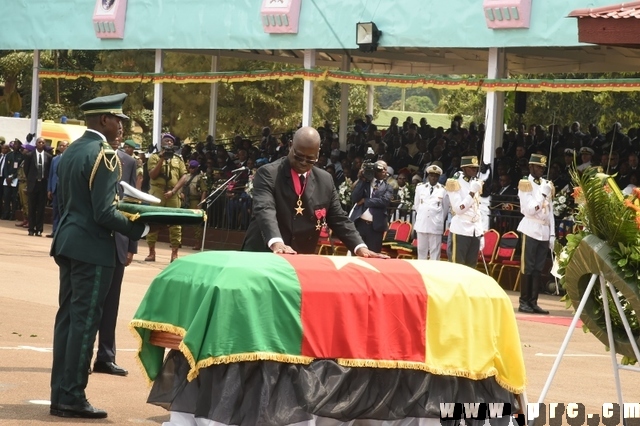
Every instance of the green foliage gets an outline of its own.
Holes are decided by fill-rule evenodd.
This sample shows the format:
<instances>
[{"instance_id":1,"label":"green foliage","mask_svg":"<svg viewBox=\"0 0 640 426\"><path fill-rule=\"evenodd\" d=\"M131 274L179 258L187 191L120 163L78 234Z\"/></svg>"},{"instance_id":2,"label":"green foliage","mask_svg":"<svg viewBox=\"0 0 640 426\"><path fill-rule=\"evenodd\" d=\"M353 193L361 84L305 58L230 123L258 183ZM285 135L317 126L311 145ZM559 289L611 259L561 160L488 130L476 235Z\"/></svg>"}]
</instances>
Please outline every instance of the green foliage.
<instances>
[{"instance_id":1,"label":"green foliage","mask_svg":"<svg viewBox=\"0 0 640 426\"><path fill-rule=\"evenodd\" d=\"M407 98L405 102L405 110L409 111L424 112L422 113L432 112L435 108L435 106L430 98L426 96L412 96ZM394 102L388 109L395 110L401 110L401 100Z\"/></svg>"},{"instance_id":2,"label":"green foliage","mask_svg":"<svg viewBox=\"0 0 640 426\"><path fill-rule=\"evenodd\" d=\"M50 120L58 122L63 115L65 115L65 109L64 105L52 103L47 103L40 111L40 118L43 120Z\"/></svg>"},{"instance_id":3,"label":"green foliage","mask_svg":"<svg viewBox=\"0 0 640 426\"><path fill-rule=\"evenodd\" d=\"M587 201L578 217L590 233L607 242L609 246L616 247L620 243L625 245L638 243L638 230L635 220L635 213L625 205L618 197L615 184L609 176L599 172L597 168L588 168L582 174L573 169L571 173L574 184L580 188L584 197Z\"/></svg>"},{"instance_id":4,"label":"green foliage","mask_svg":"<svg viewBox=\"0 0 640 426\"><path fill-rule=\"evenodd\" d=\"M392 104L401 102L402 93L402 89L397 87L381 86L376 88L376 91L381 108L386 109L395 109L399 110L401 108L393 108ZM439 103L442 96L442 90L435 89L413 88L405 89L405 99L407 100L411 97L417 96L418 97L428 97L433 105L437 105ZM405 110L411 110L410 108L406 107Z\"/></svg>"},{"instance_id":5,"label":"green foliage","mask_svg":"<svg viewBox=\"0 0 640 426\"><path fill-rule=\"evenodd\" d=\"M460 114L464 116L469 116L471 121L478 123L485 123L486 93L482 91L458 90L443 90L442 98L436 108L434 112L445 113L452 115Z\"/></svg>"},{"instance_id":6,"label":"green foliage","mask_svg":"<svg viewBox=\"0 0 640 426\"><path fill-rule=\"evenodd\" d=\"M315 111L319 117L314 117L314 125L318 126L323 124L324 120L328 120L336 124L340 122L341 86L339 83L322 82L317 84L316 83L318 96L322 96L319 102L315 100ZM351 125L356 118L364 118L367 108L367 86L361 85L351 85L349 90L348 123ZM376 90L374 100L374 117L376 117L380 110L380 106L377 101L378 95L378 87ZM336 131L339 126L333 126Z\"/></svg>"}]
</instances>

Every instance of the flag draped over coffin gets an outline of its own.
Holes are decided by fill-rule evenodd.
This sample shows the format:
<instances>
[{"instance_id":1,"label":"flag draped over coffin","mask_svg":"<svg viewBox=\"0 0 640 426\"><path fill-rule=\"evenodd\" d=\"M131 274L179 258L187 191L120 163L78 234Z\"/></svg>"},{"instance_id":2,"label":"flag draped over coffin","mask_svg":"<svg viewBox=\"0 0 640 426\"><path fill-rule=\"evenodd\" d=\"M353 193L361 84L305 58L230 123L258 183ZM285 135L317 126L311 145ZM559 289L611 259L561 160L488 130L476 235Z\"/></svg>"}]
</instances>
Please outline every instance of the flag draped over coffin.
<instances>
[{"instance_id":1,"label":"flag draped over coffin","mask_svg":"<svg viewBox=\"0 0 640 426\"><path fill-rule=\"evenodd\" d=\"M138 356L149 379L153 381L162 366L164 349L149 344L151 330L175 333L183 338L180 349L190 364L189 381L197 376L200 369L216 364L264 360L307 365L316 359L334 359L343 366L411 369L478 380L493 376L504 389L521 394L525 385L525 370L518 331L510 299L493 279L471 268L446 262L370 259L352 257L211 251L184 257L168 266L151 284L131 323L132 330L140 342Z\"/></svg>"}]
</instances>

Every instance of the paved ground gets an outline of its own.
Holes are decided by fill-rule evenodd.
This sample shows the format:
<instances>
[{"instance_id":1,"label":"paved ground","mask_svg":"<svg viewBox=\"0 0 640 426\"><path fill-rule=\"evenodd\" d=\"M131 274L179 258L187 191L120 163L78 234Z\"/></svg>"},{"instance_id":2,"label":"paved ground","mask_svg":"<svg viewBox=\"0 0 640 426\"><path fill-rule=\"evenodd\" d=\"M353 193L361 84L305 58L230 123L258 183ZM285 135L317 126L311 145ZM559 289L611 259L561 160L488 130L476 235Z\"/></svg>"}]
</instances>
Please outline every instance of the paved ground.
<instances>
[{"instance_id":1,"label":"paved ground","mask_svg":"<svg viewBox=\"0 0 640 426\"><path fill-rule=\"evenodd\" d=\"M0 424L12 425L73 424L160 424L169 418L163 409L146 404L148 387L134 359L136 343L127 326L151 281L169 262L170 250L166 244L160 244L156 263L149 264L142 261L147 252L144 244L125 274L117 334L118 348L117 363L131 372L126 378L97 374L91 374L87 393L91 403L109 412L109 419L97 421L65 420L48 415L49 383L51 359L52 331L57 305L58 282L56 265L49 256L50 239L27 236L26 230L14 227L13 222L0 220ZM595 338L577 329L546 402L579 402L585 404L587 413L600 413L602 402L614 402L616 397L609 355ZM537 400L567 329L566 325L547 324L523 319L518 315L518 321L528 377L528 396L530 403ZM640 390L632 372L623 372L622 383L626 402L640 402ZM567 317L571 316L557 297L542 296L541 305L552 312L553 316ZM509 293L515 306L517 294ZM184 249L180 254L187 255L194 252Z\"/></svg>"}]
</instances>

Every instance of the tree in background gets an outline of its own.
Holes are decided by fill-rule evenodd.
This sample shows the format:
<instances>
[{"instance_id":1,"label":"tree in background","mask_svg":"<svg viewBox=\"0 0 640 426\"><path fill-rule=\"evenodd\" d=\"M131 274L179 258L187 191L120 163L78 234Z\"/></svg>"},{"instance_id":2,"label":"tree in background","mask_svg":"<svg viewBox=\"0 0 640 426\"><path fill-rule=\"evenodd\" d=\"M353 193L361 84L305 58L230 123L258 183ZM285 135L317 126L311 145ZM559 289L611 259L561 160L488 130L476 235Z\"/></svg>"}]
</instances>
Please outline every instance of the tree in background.
<instances>
[{"instance_id":1,"label":"tree in background","mask_svg":"<svg viewBox=\"0 0 640 426\"><path fill-rule=\"evenodd\" d=\"M320 126L323 124L324 120L328 120L334 124L334 130L338 131L340 120L341 90L341 84L337 83L323 82L317 84L319 91L324 92L322 100L323 104L317 106L316 110L319 115L319 120L314 119L314 126ZM349 92L348 124L352 125L355 119L360 118L364 119L367 112L367 86L363 85L350 85ZM376 117L380 109L380 105L376 96L374 99L374 117Z\"/></svg>"}]
</instances>

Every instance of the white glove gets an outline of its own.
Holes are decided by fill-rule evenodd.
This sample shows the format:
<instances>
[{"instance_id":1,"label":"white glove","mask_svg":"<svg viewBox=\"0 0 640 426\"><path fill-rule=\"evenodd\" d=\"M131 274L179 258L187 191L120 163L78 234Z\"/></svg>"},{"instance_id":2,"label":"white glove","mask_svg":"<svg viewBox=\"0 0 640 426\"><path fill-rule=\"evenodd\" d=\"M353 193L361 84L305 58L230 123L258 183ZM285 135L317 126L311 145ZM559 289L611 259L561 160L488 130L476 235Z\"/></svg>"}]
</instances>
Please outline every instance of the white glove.
<instances>
[{"instance_id":1,"label":"white glove","mask_svg":"<svg viewBox=\"0 0 640 426\"><path fill-rule=\"evenodd\" d=\"M483 235L480 240L480 244L479 249L481 251L484 249L485 245L485 239Z\"/></svg>"},{"instance_id":2,"label":"white glove","mask_svg":"<svg viewBox=\"0 0 640 426\"><path fill-rule=\"evenodd\" d=\"M549 247L552 253L554 252L554 249L556 238L555 236L550 236L549 243Z\"/></svg>"},{"instance_id":3,"label":"white glove","mask_svg":"<svg viewBox=\"0 0 640 426\"><path fill-rule=\"evenodd\" d=\"M552 190L552 188L550 184L546 182L545 183L541 185L541 193L546 197L547 197L551 194Z\"/></svg>"},{"instance_id":4,"label":"white glove","mask_svg":"<svg viewBox=\"0 0 640 426\"><path fill-rule=\"evenodd\" d=\"M475 180L470 183L470 191L474 193L477 193L481 191L482 189L482 185L480 181L479 180Z\"/></svg>"}]
</instances>

